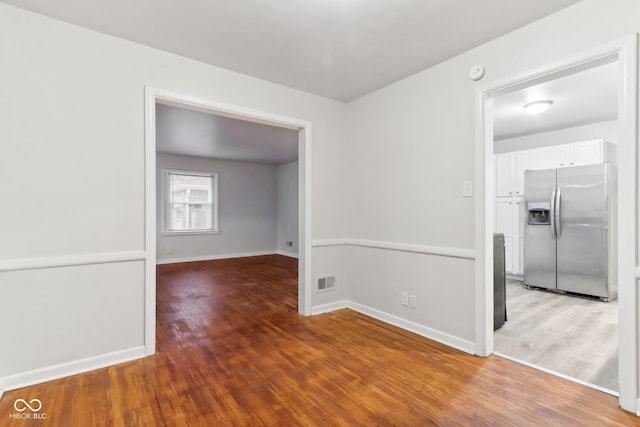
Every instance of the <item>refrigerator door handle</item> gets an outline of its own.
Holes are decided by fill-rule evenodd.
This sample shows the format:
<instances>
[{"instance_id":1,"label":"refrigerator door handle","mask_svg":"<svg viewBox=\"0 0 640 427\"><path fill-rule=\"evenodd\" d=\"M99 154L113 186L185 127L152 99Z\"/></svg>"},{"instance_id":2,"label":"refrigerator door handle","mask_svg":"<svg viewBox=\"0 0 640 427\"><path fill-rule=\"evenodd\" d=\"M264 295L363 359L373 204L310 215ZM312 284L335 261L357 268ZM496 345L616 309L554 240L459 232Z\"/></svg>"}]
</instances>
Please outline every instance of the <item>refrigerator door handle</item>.
<instances>
[{"instance_id":1,"label":"refrigerator door handle","mask_svg":"<svg viewBox=\"0 0 640 427\"><path fill-rule=\"evenodd\" d=\"M556 203L557 187L554 186L551 197L550 218L550 224L551 236L553 240L557 239L556 224Z\"/></svg>"},{"instance_id":2,"label":"refrigerator door handle","mask_svg":"<svg viewBox=\"0 0 640 427\"><path fill-rule=\"evenodd\" d=\"M557 240L560 237L561 231L561 222L560 218L561 204L561 192L559 188L558 188L556 192L556 200L554 212L555 220L554 219L555 229L555 234Z\"/></svg>"}]
</instances>

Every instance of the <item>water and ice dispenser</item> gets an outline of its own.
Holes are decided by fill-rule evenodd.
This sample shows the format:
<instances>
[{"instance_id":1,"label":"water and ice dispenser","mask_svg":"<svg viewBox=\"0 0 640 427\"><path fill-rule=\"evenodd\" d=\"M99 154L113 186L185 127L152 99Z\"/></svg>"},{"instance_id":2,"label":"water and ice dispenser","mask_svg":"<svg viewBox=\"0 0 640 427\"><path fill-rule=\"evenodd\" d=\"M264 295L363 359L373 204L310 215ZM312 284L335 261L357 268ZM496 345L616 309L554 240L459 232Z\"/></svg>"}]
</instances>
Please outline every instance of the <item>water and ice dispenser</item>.
<instances>
[{"instance_id":1,"label":"water and ice dispenser","mask_svg":"<svg viewBox=\"0 0 640 427\"><path fill-rule=\"evenodd\" d=\"M528 217L528 225L551 225L550 208L550 203L541 202L537 203L527 203Z\"/></svg>"}]
</instances>

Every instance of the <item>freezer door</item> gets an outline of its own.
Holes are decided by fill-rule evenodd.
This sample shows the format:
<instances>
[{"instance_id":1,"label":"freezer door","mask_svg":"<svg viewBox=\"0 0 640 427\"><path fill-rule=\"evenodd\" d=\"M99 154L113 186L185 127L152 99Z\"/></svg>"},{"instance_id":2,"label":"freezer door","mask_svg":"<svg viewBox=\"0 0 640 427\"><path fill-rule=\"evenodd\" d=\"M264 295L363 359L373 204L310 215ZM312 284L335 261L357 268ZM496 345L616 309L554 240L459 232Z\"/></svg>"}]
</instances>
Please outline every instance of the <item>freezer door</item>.
<instances>
[{"instance_id":1,"label":"freezer door","mask_svg":"<svg viewBox=\"0 0 640 427\"><path fill-rule=\"evenodd\" d=\"M609 297L607 278L608 274L608 228L609 224L608 211L608 163L557 169L559 195L556 203L559 209L557 249L557 275L558 289L566 291L607 298Z\"/></svg>"},{"instance_id":2,"label":"freezer door","mask_svg":"<svg viewBox=\"0 0 640 427\"><path fill-rule=\"evenodd\" d=\"M551 206L551 201L556 183L556 169L532 171L525 171L525 214L524 255L524 284L551 289L556 289L556 241L552 236L552 226L548 224L530 224L529 217L529 209L537 209L541 206Z\"/></svg>"}]
</instances>

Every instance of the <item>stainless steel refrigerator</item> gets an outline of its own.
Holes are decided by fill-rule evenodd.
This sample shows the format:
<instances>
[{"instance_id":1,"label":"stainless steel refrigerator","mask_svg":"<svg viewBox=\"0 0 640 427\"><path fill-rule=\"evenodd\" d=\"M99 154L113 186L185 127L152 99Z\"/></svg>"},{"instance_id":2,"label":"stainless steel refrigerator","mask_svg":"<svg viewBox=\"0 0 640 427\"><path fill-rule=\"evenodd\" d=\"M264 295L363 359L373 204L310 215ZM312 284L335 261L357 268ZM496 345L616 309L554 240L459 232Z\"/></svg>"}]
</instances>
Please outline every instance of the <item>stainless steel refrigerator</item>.
<instances>
[{"instance_id":1,"label":"stainless steel refrigerator","mask_svg":"<svg viewBox=\"0 0 640 427\"><path fill-rule=\"evenodd\" d=\"M614 253L616 237L614 207L616 203L616 175L614 166L605 163L592 165L533 171L525 171L525 199L527 214L525 220L524 251L524 285L597 297L607 302L617 299L617 272Z\"/></svg>"}]
</instances>

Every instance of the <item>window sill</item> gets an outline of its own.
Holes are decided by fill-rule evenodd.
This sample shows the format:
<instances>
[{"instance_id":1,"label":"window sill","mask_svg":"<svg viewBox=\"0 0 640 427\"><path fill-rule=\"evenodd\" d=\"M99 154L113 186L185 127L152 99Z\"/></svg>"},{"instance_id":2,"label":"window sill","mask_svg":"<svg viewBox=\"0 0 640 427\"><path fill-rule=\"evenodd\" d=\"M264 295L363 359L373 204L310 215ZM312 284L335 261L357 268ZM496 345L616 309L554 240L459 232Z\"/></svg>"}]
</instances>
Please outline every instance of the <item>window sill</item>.
<instances>
[{"instance_id":1,"label":"window sill","mask_svg":"<svg viewBox=\"0 0 640 427\"><path fill-rule=\"evenodd\" d=\"M161 232L160 235L163 236L175 236L196 235L210 235L219 234L219 230L198 230L188 231L184 230L186 231L169 231Z\"/></svg>"}]
</instances>

